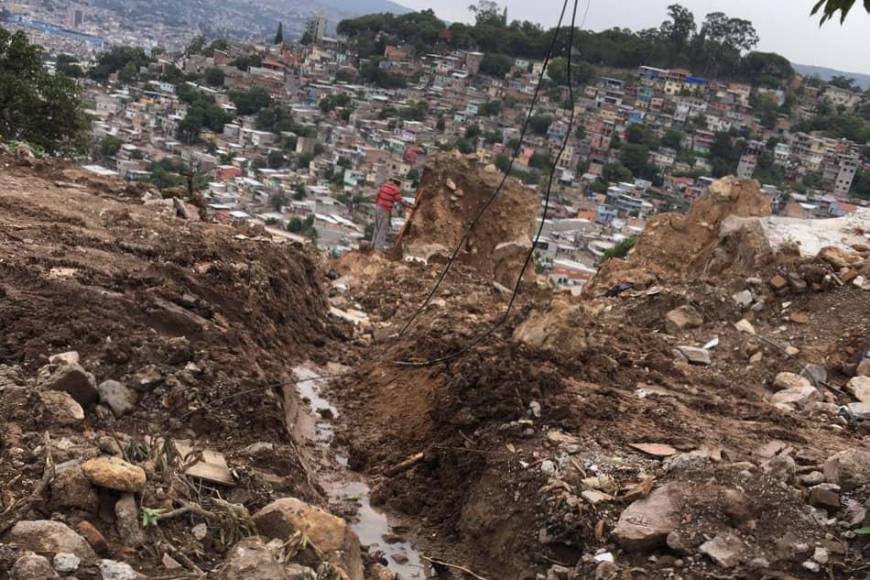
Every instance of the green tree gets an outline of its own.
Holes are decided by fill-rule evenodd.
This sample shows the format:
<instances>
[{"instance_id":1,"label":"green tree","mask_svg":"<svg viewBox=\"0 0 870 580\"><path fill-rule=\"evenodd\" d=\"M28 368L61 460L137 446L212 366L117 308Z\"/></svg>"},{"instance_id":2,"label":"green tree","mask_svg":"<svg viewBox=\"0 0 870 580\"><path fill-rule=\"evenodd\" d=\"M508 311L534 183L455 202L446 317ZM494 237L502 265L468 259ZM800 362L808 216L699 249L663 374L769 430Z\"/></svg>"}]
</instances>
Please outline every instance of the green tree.
<instances>
[{"instance_id":1,"label":"green tree","mask_svg":"<svg viewBox=\"0 0 870 580\"><path fill-rule=\"evenodd\" d=\"M666 131L661 140L662 145L678 151L682 149L682 143L685 136L684 132L675 128L671 128Z\"/></svg>"},{"instance_id":2,"label":"green tree","mask_svg":"<svg viewBox=\"0 0 870 580\"><path fill-rule=\"evenodd\" d=\"M503 78L512 69L513 63L511 58L503 54L486 53L481 61L480 72L483 74L498 78Z\"/></svg>"},{"instance_id":3,"label":"green tree","mask_svg":"<svg viewBox=\"0 0 870 580\"><path fill-rule=\"evenodd\" d=\"M270 152L267 157L267 162L268 166L272 169L278 169L284 167L286 162L283 153L280 151L276 150Z\"/></svg>"},{"instance_id":4,"label":"green tree","mask_svg":"<svg viewBox=\"0 0 870 580\"><path fill-rule=\"evenodd\" d=\"M270 94L263 87L253 87L246 91L241 91L233 90L229 91L228 96L235 106L239 115L253 115L272 104L272 100Z\"/></svg>"},{"instance_id":5,"label":"green tree","mask_svg":"<svg viewBox=\"0 0 870 580\"><path fill-rule=\"evenodd\" d=\"M543 114L535 114L529 118L529 126L533 133L537 135L546 135L549 128L553 121L553 117L551 115Z\"/></svg>"},{"instance_id":6,"label":"green tree","mask_svg":"<svg viewBox=\"0 0 870 580\"><path fill-rule=\"evenodd\" d=\"M216 67L210 67L205 72L205 81L209 86L216 87L223 87L225 79L225 75L224 71L220 68Z\"/></svg>"},{"instance_id":7,"label":"green tree","mask_svg":"<svg viewBox=\"0 0 870 580\"><path fill-rule=\"evenodd\" d=\"M278 45L284 43L283 28L283 23L279 22L277 31L274 40L273 44Z\"/></svg>"},{"instance_id":8,"label":"green tree","mask_svg":"<svg viewBox=\"0 0 870 580\"><path fill-rule=\"evenodd\" d=\"M111 135L106 135L102 140L100 144L100 154L105 158L114 156L119 152L123 143L119 138Z\"/></svg>"},{"instance_id":9,"label":"green tree","mask_svg":"<svg viewBox=\"0 0 870 580\"><path fill-rule=\"evenodd\" d=\"M63 154L79 152L85 148L88 124L75 82L63 75L50 75L42 66L43 55L42 49L29 43L25 34L20 31L11 33L0 26L0 136L10 139L26 141L42 148L50 153Z\"/></svg>"},{"instance_id":10,"label":"green tree","mask_svg":"<svg viewBox=\"0 0 870 580\"><path fill-rule=\"evenodd\" d=\"M78 61L75 57L65 54L59 54L56 58L56 71L61 74L73 78L80 78L84 76L84 73Z\"/></svg>"}]
</instances>

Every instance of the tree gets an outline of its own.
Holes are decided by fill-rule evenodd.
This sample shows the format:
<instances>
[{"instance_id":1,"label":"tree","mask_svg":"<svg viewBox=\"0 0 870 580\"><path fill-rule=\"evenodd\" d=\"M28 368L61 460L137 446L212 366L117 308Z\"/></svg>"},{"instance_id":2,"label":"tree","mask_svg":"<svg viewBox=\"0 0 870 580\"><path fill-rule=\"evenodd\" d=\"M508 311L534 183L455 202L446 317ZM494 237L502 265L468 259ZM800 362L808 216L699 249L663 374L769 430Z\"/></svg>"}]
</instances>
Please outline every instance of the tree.
<instances>
[{"instance_id":1,"label":"tree","mask_svg":"<svg viewBox=\"0 0 870 580\"><path fill-rule=\"evenodd\" d=\"M732 18L721 12L713 12L706 16L701 33L705 39L739 51L747 51L757 45L760 39L754 27L750 21L737 18Z\"/></svg>"},{"instance_id":2,"label":"tree","mask_svg":"<svg viewBox=\"0 0 870 580\"><path fill-rule=\"evenodd\" d=\"M662 35L666 37L673 46L675 50L680 51L684 49L697 30L695 19L693 13L686 8L678 4L673 4L668 7L668 13L670 20L664 22L660 28Z\"/></svg>"},{"instance_id":3,"label":"tree","mask_svg":"<svg viewBox=\"0 0 870 580\"><path fill-rule=\"evenodd\" d=\"M546 135L549 128L553 121L553 117L546 114L535 114L529 118L529 126L533 133L539 135Z\"/></svg>"},{"instance_id":4,"label":"tree","mask_svg":"<svg viewBox=\"0 0 870 580\"><path fill-rule=\"evenodd\" d=\"M776 101L770 95L753 92L751 100L751 104L754 112L758 115L762 126L768 129L773 129L776 125L779 113L779 107Z\"/></svg>"},{"instance_id":5,"label":"tree","mask_svg":"<svg viewBox=\"0 0 870 580\"><path fill-rule=\"evenodd\" d=\"M498 78L503 78L512 69L513 61L508 56L501 54L487 53L481 61L480 72L483 74Z\"/></svg>"},{"instance_id":6,"label":"tree","mask_svg":"<svg viewBox=\"0 0 870 580\"><path fill-rule=\"evenodd\" d=\"M568 86L568 72L567 59L563 57L557 57L552 59L547 69L547 74L553 82L560 86ZM595 67L583 61L572 62L571 79L573 85L576 86L586 84L595 77L596 73Z\"/></svg>"},{"instance_id":7,"label":"tree","mask_svg":"<svg viewBox=\"0 0 870 580\"><path fill-rule=\"evenodd\" d=\"M42 148L51 153L63 154L79 152L85 148L88 125L75 83L65 75L51 75L42 66L43 55L42 49L29 43L25 34L20 31L11 33L0 26L0 135L8 139L26 141Z\"/></svg>"},{"instance_id":8,"label":"tree","mask_svg":"<svg viewBox=\"0 0 870 580\"><path fill-rule=\"evenodd\" d=\"M655 172L648 164L649 148L645 145L634 143L627 143L621 148L620 155L620 159L623 165L635 176L647 178L651 177Z\"/></svg>"},{"instance_id":9,"label":"tree","mask_svg":"<svg viewBox=\"0 0 870 580\"><path fill-rule=\"evenodd\" d=\"M834 75L828 83L832 86L846 90L856 90L855 81L853 78L840 75Z\"/></svg>"},{"instance_id":10,"label":"tree","mask_svg":"<svg viewBox=\"0 0 870 580\"><path fill-rule=\"evenodd\" d=\"M476 25L502 26L506 25L505 19L502 15L507 13L503 13L497 3L491 0L478 0L477 4L469 5L469 11L473 13L476 21Z\"/></svg>"},{"instance_id":11,"label":"tree","mask_svg":"<svg viewBox=\"0 0 870 580\"><path fill-rule=\"evenodd\" d=\"M61 74L73 78L80 78L84 76L84 73L77 59L76 58L66 54L59 54L56 58L56 71Z\"/></svg>"},{"instance_id":12,"label":"tree","mask_svg":"<svg viewBox=\"0 0 870 580\"><path fill-rule=\"evenodd\" d=\"M271 97L267 91L261 87L253 87L246 91L239 91L233 90L229 92L228 96L235 106L239 115L252 115L271 105L272 101Z\"/></svg>"},{"instance_id":13,"label":"tree","mask_svg":"<svg viewBox=\"0 0 870 580\"><path fill-rule=\"evenodd\" d=\"M140 69L150 64L152 60L142 49L124 46L119 46L101 54L98 58L96 64L88 71L88 75L91 79L105 83L113 73L118 73L122 82L132 82L137 76Z\"/></svg>"},{"instance_id":14,"label":"tree","mask_svg":"<svg viewBox=\"0 0 870 580\"><path fill-rule=\"evenodd\" d=\"M272 169L279 169L285 165L285 159L283 153L280 151L275 150L270 152L267 157L267 162L268 166Z\"/></svg>"},{"instance_id":15,"label":"tree","mask_svg":"<svg viewBox=\"0 0 870 580\"><path fill-rule=\"evenodd\" d=\"M670 128L665 133L661 140L662 145L678 151L682 148L682 143L685 136L684 132L675 128Z\"/></svg>"},{"instance_id":16,"label":"tree","mask_svg":"<svg viewBox=\"0 0 870 580\"><path fill-rule=\"evenodd\" d=\"M278 45L284 43L283 28L283 22L279 22L277 31L274 40L273 44Z\"/></svg>"},{"instance_id":17,"label":"tree","mask_svg":"<svg viewBox=\"0 0 870 580\"><path fill-rule=\"evenodd\" d=\"M216 67L212 67L205 70L205 81L209 86L216 87L221 87L224 85L225 75L224 71L220 68Z\"/></svg>"},{"instance_id":18,"label":"tree","mask_svg":"<svg viewBox=\"0 0 870 580\"><path fill-rule=\"evenodd\" d=\"M856 0L819 0L814 6L812 10L813 15L821 13L820 25L833 18L839 10L840 13L840 20L841 24L845 21L846 17L854 6ZM864 6L867 12L870 13L870 0L864 0Z\"/></svg>"}]
</instances>

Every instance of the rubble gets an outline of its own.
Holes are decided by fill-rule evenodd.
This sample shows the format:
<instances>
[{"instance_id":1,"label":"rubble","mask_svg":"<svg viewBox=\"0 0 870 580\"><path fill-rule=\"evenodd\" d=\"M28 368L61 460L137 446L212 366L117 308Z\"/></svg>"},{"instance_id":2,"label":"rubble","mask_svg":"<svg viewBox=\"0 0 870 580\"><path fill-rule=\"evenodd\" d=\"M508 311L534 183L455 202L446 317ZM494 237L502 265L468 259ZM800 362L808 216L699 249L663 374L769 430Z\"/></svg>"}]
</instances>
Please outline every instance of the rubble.
<instances>
[{"instance_id":1,"label":"rubble","mask_svg":"<svg viewBox=\"0 0 870 580\"><path fill-rule=\"evenodd\" d=\"M60 553L67 553L72 554L86 562L92 562L96 561L96 555L92 549L82 537L63 523L46 520L23 520L16 523L9 531L5 539L8 542L14 543L23 548L42 554L52 555Z\"/></svg>"},{"instance_id":2,"label":"rubble","mask_svg":"<svg viewBox=\"0 0 870 580\"><path fill-rule=\"evenodd\" d=\"M129 463L119 458L111 456L104 456L86 461L81 466L82 471L87 479L94 485L102 488L125 492L135 493L143 491L146 481L146 472L140 467Z\"/></svg>"}]
</instances>

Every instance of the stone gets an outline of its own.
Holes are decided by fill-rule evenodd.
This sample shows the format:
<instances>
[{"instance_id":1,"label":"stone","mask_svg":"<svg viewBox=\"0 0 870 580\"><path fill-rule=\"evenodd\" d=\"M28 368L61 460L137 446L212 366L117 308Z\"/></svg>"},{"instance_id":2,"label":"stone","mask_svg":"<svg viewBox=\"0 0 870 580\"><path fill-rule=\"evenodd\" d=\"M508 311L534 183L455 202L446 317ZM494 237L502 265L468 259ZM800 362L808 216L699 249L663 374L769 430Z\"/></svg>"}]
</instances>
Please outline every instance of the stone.
<instances>
[{"instance_id":1,"label":"stone","mask_svg":"<svg viewBox=\"0 0 870 580\"><path fill-rule=\"evenodd\" d=\"M828 550L822 547L816 547L814 551L813 558L814 561L822 565L827 564L830 558L830 555Z\"/></svg>"},{"instance_id":2,"label":"stone","mask_svg":"<svg viewBox=\"0 0 870 580\"><path fill-rule=\"evenodd\" d=\"M55 469L55 477L51 482L49 486L50 495L49 504L53 509L64 508L76 508L91 513L96 513L99 507L99 498L95 490L81 468L81 463L77 459L57 465Z\"/></svg>"},{"instance_id":3,"label":"stone","mask_svg":"<svg viewBox=\"0 0 870 580\"><path fill-rule=\"evenodd\" d=\"M827 262L836 268L845 268L862 261L859 255L836 246L826 246L819 251L817 257Z\"/></svg>"},{"instance_id":4,"label":"stone","mask_svg":"<svg viewBox=\"0 0 870 580\"><path fill-rule=\"evenodd\" d=\"M701 348L689 346L678 346L676 350L687 359L689 363L697 365L710 365L712 361L709 350Z\"/></svg>"},{"instance_id":5,"label":"stone","mask_svg":"<svg viewBox=\"0 0 870 580\"><path fill-rule=\"evenodd\" d=\"M191 361L194 355L193 348L189 340L183 336L171 338L165 341L164 348L166 355L166 363L173 365L181 365Z\"/></svg>"},{"instance_id":6,"label":"stone","mask_svg":"<svg viewBox=\"0 0 870 580\"><path fill-rule=\"evenodd\" d=\"M669 457L676 454L677 450L670 445L658 443L631 443L629 446L645 454L655 457Z\"/></svg>"},{"instance_id":7,"label":"stone","mask_svg":"<svg viewBox=\"0 0 870 580\"><path fill-rule=\"evenodd\" d=\"M91 562L96 559L96 555L85 539L63 523L49 520L37 520L29 521L25 520L17 522L7 534L6 541L17 544L21 547L42 554L71 553L78 557L83 561Z\"/></svg>"},{"instance_id":8,"label":"stone","mask_svg":"<svg viewBox=\"0 0 870 580\"><path fill-rule=\"evenodd\" d=\"M808 500L811 505L818 507L822 507L836 509L840 509L840 486L830 483L822 483L810 488Z\"/></svg>"},{"instance_id":9,"label":"stone","mask_svg":"<svg viewBox=\"0 0 870 580\"><path fill-rule=\"evenodd\" d=\"M725 515L728 516L735 525L739 525L751 520L754 512L751 505L749 497L744 493L735 489L726 489L722 494L722 510Z\"/></svg>"},{"instance_id":10,"label":"stone","mask_svg":"<svg viewBox=\"0 0 870 580\"><path fill-rule=\"evenodd\" d=\"M773 384L774 389L779 391L781 390L802 388L811 387L813 386L808 379L795 373L789 372L779 372L774 379Z\"/></svg>"},{"instance_id":11,"label":"stone","mask_svg":"<svg viewBox=\"0 0 870 580\"><path fill-rule=\"evenodd\" d=\"M250 537L237 542L229 552L224 563L217 574L218 580L235 580L243 578L247 580L287 580L287 574L278 559L278 554L259 537Z\"/></svg>"},{"instance_id":12,"label":"stone","mask_svg":"<svg viewBox=\"0 0 870 580\"><path fill-rule=\"evenodd\" d=\"M70 364L78 365L80 362L80 354L76 351L67 351L69 352L59 353L49 356L49 363L61 365Z\"/></svg>"},{"instance_id":13,"label":"stone","mask_svg":"<svg viewBox=\"0 0 870 580\"><path fill-rule=\"evenodd\" d=\"M80 405L85 407L98 401L98 394L94 377L77 364L64 364L59 366L42 382L41 386L47 390L64 391L71 395Z\"/></svg>"},{"instance_id":14,"label":"stone","mask_svg":"<svg viewBox=\"0 0 870 580\"><path fill-rule=\"evenodd\" d=\"M858 419L863 420L870 419L870 402L859 402L855 403L850 403L848 406L849 412Z\"/></svg>"},{"instance_id":15,"label":"stone","mask_svg":"<svg viewBox=\"0 0 870 580\"><path fill-rule=\"evenodd\" d=\"M43 556L35 554L27 554L17 559L12 568L10 576L11 580L45 580L59 577L49 560Z\"/></svg>"},{"instance_id":16,"label":"stone","mask_svg":"<svg viewBox=\"0 0 870 580\"><path fill-rule=\"evenodd\" d=\"M809 315L805 313L801 312L792 312L789 316L789 320L797 324L808 324L810 321Z\"/></svg>"},{"instance_id":17,"label":"stone","mask_svg":"<svg viewBox=\"0 0 870 580\"><path fill-rule=\"evenodd\" d=\"M824 482L825 478L823 473L819 471L813 471L808 473L798 476L798 480L803 484L807 486L812 486L817 485Z\"/></svg>"},{"instance_id":18,"label":"stone","mask_svg":"<svg viewBox=\"0 0 870 580\"><path fill-rule=\"evenodd\" d=\"M138 399L137 393L120 382L112 380L106 380L97 387L100 401L108 406L117 417L123 416L135 409Z\"/></svg>"},{"instance_id":19,"label":"stone","mask_svg":"<svg viewBox=\"0 0 870 580\"><path fill-rule=\"evenodd\" d=\"M818 573L821 569L819 564L817 562L810 560L805 561L801 564L803 568L811 572Z\"/></svg>"},{"instance_id":20,"label":"stone","mask_svg":"<svg viewBox=\"0 0 870 580\"><path fill-rule=\"evenodd\" d=\"M371 580L395 580L395 574L386 567L381 564L375 563L370 567L369 572Z\"/></svg>"},{"instance_id":21,"label":"stone","mask_svg":"<svg viewBox=\"0 0 870 580\"><path fill-rule=\"evenodd\" d=\"M677 483L669 483L656 489L646 498L633 502L622 513L613 531L614 536L625 549L632 550L641 550L654 548L664 543L669 533L673 531L680 522L681 514L685 496L685 487Z\"/></svg>"},{"instance_id":22,"label":"stone","mask_svg":"<svg viewBox=\"0 0 870 580\"><path fill-rule=\"evenodd\" d=\"M363 567L360 551L359 539L345 520L295 498L283 498L272 502L253 515L253 521L259 533L269 538L276 538L285 541L297 531L302 531L311 542L317 546L327 560L344 570L351 580L363 580Z\"/></svg>"},{"instance_id":23,"label":"stone","mask_svg":"<svg viewBox=\"0 0 870 580\"><path fill-rule=\"evenodd\" d=\"M687 328L696 328L702 326L704 321L703 316L693 307L689 305L683 305L668 312L665 316L665 328L668 333L674 334Z\"/></svg>"},{"instance_id":24,"label":"stone","mask_svg":"<svg viewBox=\"0 0 870 580\"><path fill-rule=\"evenodd\" d=\"M870 451L857 448L851 448L840 452L829 458L823 465L823 471L828 482L837 484L844 490L848 492L870 483Z\"/></svg>"},{"instance_id":25,"label":"stone","mask_svg":"<svg viewBox=\"0 0 870 580\"><path fill-rule=\"evenodd\" d=\"M800 374L803 377L807 379L817 386L827 381L827 369L823 366L811 363L805 365Z\"/></svg>"},{"instance_id":26,"label":"stone","mask_svg":"<svg viewBox=\"0 0 870 580\"><path fill-rule=\"evenodd\" d=\"M164 381L163 376L158 367L154 365L149 365L139 370L134 376L132 381L133 387L141 391L145 391L150 390Z\"/></svg>"},{"instance_id":27,"label":"stone","mask_svg":"<svg viewBox=\"0 0 870 580\"><path fill-rule=\"evenodd\" d=\"M763 470L773 479L788 483L794 480L797 467L794 459L786 455L777 455L763 464Z\"/></svg>"},{"instance_id":28,"label":"stone","mask_svg":"<svg viewBox=\"0 0 870 580\"><path fill-rule=\"evenodd\" d=\"M128 493L122 495L115 504L115 513L116 517L115 524L118 534L125 546L132 548L139 548L145 543L146 539L139 522L139 510L134 495Z\"/></svg>"},{"instance_id":29,"label":"stone","mask_svg":"<svg viewBox=\"0 0 870 580\"><path fill-rule=\"evenodd\" d=\"M856 371L858 376L870 377L870 355L861 360L857 367Z\"/></svg>"},{"instance_id":30,"label":"stone","mask_svg":"<svg viewBox=\"0 0 870 580\"><path fill-rule=\"evenodd\" d=\"M85 475L92 484L104 488L124 492L137 493L143 491L146 481L146 475L144 469L113 456L104 456L88 460L82 464L82 469Z\"/></svg>"},{"instance_id":31,"label":"stone","mask_svg":"<svg viewBox=\"0 0 870 580\"><path fill-rule=\"evenodd\" d=\"M705 453L698 451L692 451L692 452L676 454L666 459L662 462L662 469L666 472L670 473L693 469L707 465L710 461L710 457Z\"/></svg>"},{"instance_id":32,"label":"stone","mask_svg":"<svg viewBox=\"0 0 870 580\"><path fill-rule=\"evenodd\" d=\"M208 533L208 529L206 523L201 523L194 526L191 531L195 539L201 541L205 539Z\"/></svg>"},{"instance_id":33,"label":"stone","mask_svg":"<svg viewBox=\"0 0 870 580\"><path fill-rule=\"evenodd\" d=\"M99 563L99 569L102 576L102 580L138 580L139 576L137 572L127 563L106 559L102 559Z\"/></svg>"},{"instance_id":34,"label":"stone","mask_svg":"<svg viewBox=\"0 0 870 580\"><path fill-rule=\"evenodd\" d=\"M53 559L53 566L56 571L63 574L68 574L76 571L81 563L81 559L74 554L68 553L57 553Z\"/></svg>"},{"instance_id":35,"label":"stone","mask_svg":"<svg viewBox=\"0 0 870 580\"><path fill-rule=\"evenodd\" d=\"M737 537L730 533L723 533L704 543L699 548L700 552L708 556L716 563L720 566L726 568L732 568L736 566L743 560L746 547L744 543Z\"/></svg>"},{"instance_id":36,"label":"stone","mask_svg":"<svg viewBox=\"0 0 870 580\"><path fill-rule=\"evenodd\" d=\"M859 401L865 403L870 403L870 377L864 376L856 376L847 383L846 389Z\"/></svg>"},{"instance_id":37,"label":"stone","mask_svg":"<svg viewBox=\"0 0 870 580\"><path fill-rule=\"evenodd\" d=\"M102 555L107 554L109 549L107 541L101 532L88 521L81 521L76 527L76 531L83 537L96 553Z\"/></svg>"},{"instance_id":38,"label":"stone","mask_svg":"<svg viewBox=\"0 0 870 580\"><path fill-rule=\"evenodd\" d=\"M769 286L774 290L778 292L783 290L788 286L788 282L785 278L780 275L775 275L768 280Z\"/></svg>"},{"instance_id":39,"label":"stone","mask_svg":"<svg viewBox=\"0 0 870 580\"><path fill-rule=\"evenodd\" d=\"M288 580L317 580L318 576L316 571L304 565L296 563L285 564L284 570ZM389 569L379 564L374 564L370 569L370 580L395 580L395 577ZM380 570L381 570L387 571L385 576Z\"/></svg>"},{"instance_id":40,"label":"stone","mask_svg":"<svg viewBox=\"0 0 870 580\"><path fill-rule=\"evenodd\" d=\"M791 388L775 393L771 398L770 402L775 405L780 404L794 405L800 407L802 407L821 399L821 395L815 387L810 385L802 387Z\"/></svg>"},{"instance_id":41,"label":"stone","mask_svg":"<svg viewBox=\"0 0 870 580\"><path fill-rule=\"evenodd\" d=\"M742 319L734 324L735 329L740 332L752 335L756 335L756 331L754 327L747 319Z\"/></svg>"},{"instance_id":42,"label":"stone","mask_svg":"<svg viewBox=\"0 0 870 580\"><path fill-rule=\"evenodd\" d=\"M39 397L47 415L46 419L48 420L49 424L55 424L59 426L68 426L75 425L83 421L85 417L84 411L81 405L68 393L64 391L43 391L39 393Z\"/></svg>"},{"instance_id":43,"label":"stone","mask_svg":"<svg viewBox=\"0 0 870 580\"><path fill-rule=\"evenodd\" d=\"M732 295L732 300L740 307L745 308L752 304L753 300L753 293L749 290L743 290Z\"/></svg>"},{"instance_id":44,"label":"stone","mask_svg":"<svg viewBox=\"0 0 870 580\"><path fill-rule=\"evenodd\" d=\"M597 490L584 490L580 495L589 503L592 505L595 505L613 500L613 497L607 494Z\"/></svg>"}]
</instances>

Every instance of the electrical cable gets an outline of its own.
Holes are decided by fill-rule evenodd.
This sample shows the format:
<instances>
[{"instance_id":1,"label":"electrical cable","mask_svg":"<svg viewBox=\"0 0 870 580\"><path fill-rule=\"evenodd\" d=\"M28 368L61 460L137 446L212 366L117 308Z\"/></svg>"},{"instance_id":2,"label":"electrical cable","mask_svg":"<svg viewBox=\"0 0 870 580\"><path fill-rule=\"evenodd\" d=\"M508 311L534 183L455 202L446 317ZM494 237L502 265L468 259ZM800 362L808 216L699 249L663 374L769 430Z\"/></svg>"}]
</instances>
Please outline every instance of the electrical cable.
<instances>
[{"instance_id":1,"label":"electrical cable","mask_svg":"<svg viewBox=\"0 0 870 580\"><path fill-rule=\"evenodd\" d=\"M545 57L535 90L516 146L510 159L509 165L496 189L479 210L464 233L432 288L427 295L424 301L405 323L396 338L402 337L425 309L431 302L454 262L481 218L498 196L509 177L520 151L543 84L543 79L557 43L568 4L568 0L564 0L562 8L555 32ZM571 35L573 36L573 22Z\"/></svg>"},{"instance_id":2,"label":"electrical cable","mask_svg":"<svg viewBox=\"0 0 870 580\"><path fill-rule=\"evenodd\" d=\"M480 334L459 350L449 354L423 361L397 361L396 365L404 367L426 367L458 358L486 340L496 332L508 319L520 290L522 279L533 257L535 249L542 235L545 222L549 208L552 186L559 160L563 155L569 141L574 124L575 115L574 108L574 91L572 73L572 59L576 16L579 0L574 0L569 38L567 61L569 96L569 102L572 106L567 130L558 153L554 160L551 168L546 191L542 218L535 238L523 264L512 293L511 298L503 315L487 330ZM588 0L581 27L585 24L591 2Z\"/></svg>"}]
</instances>

